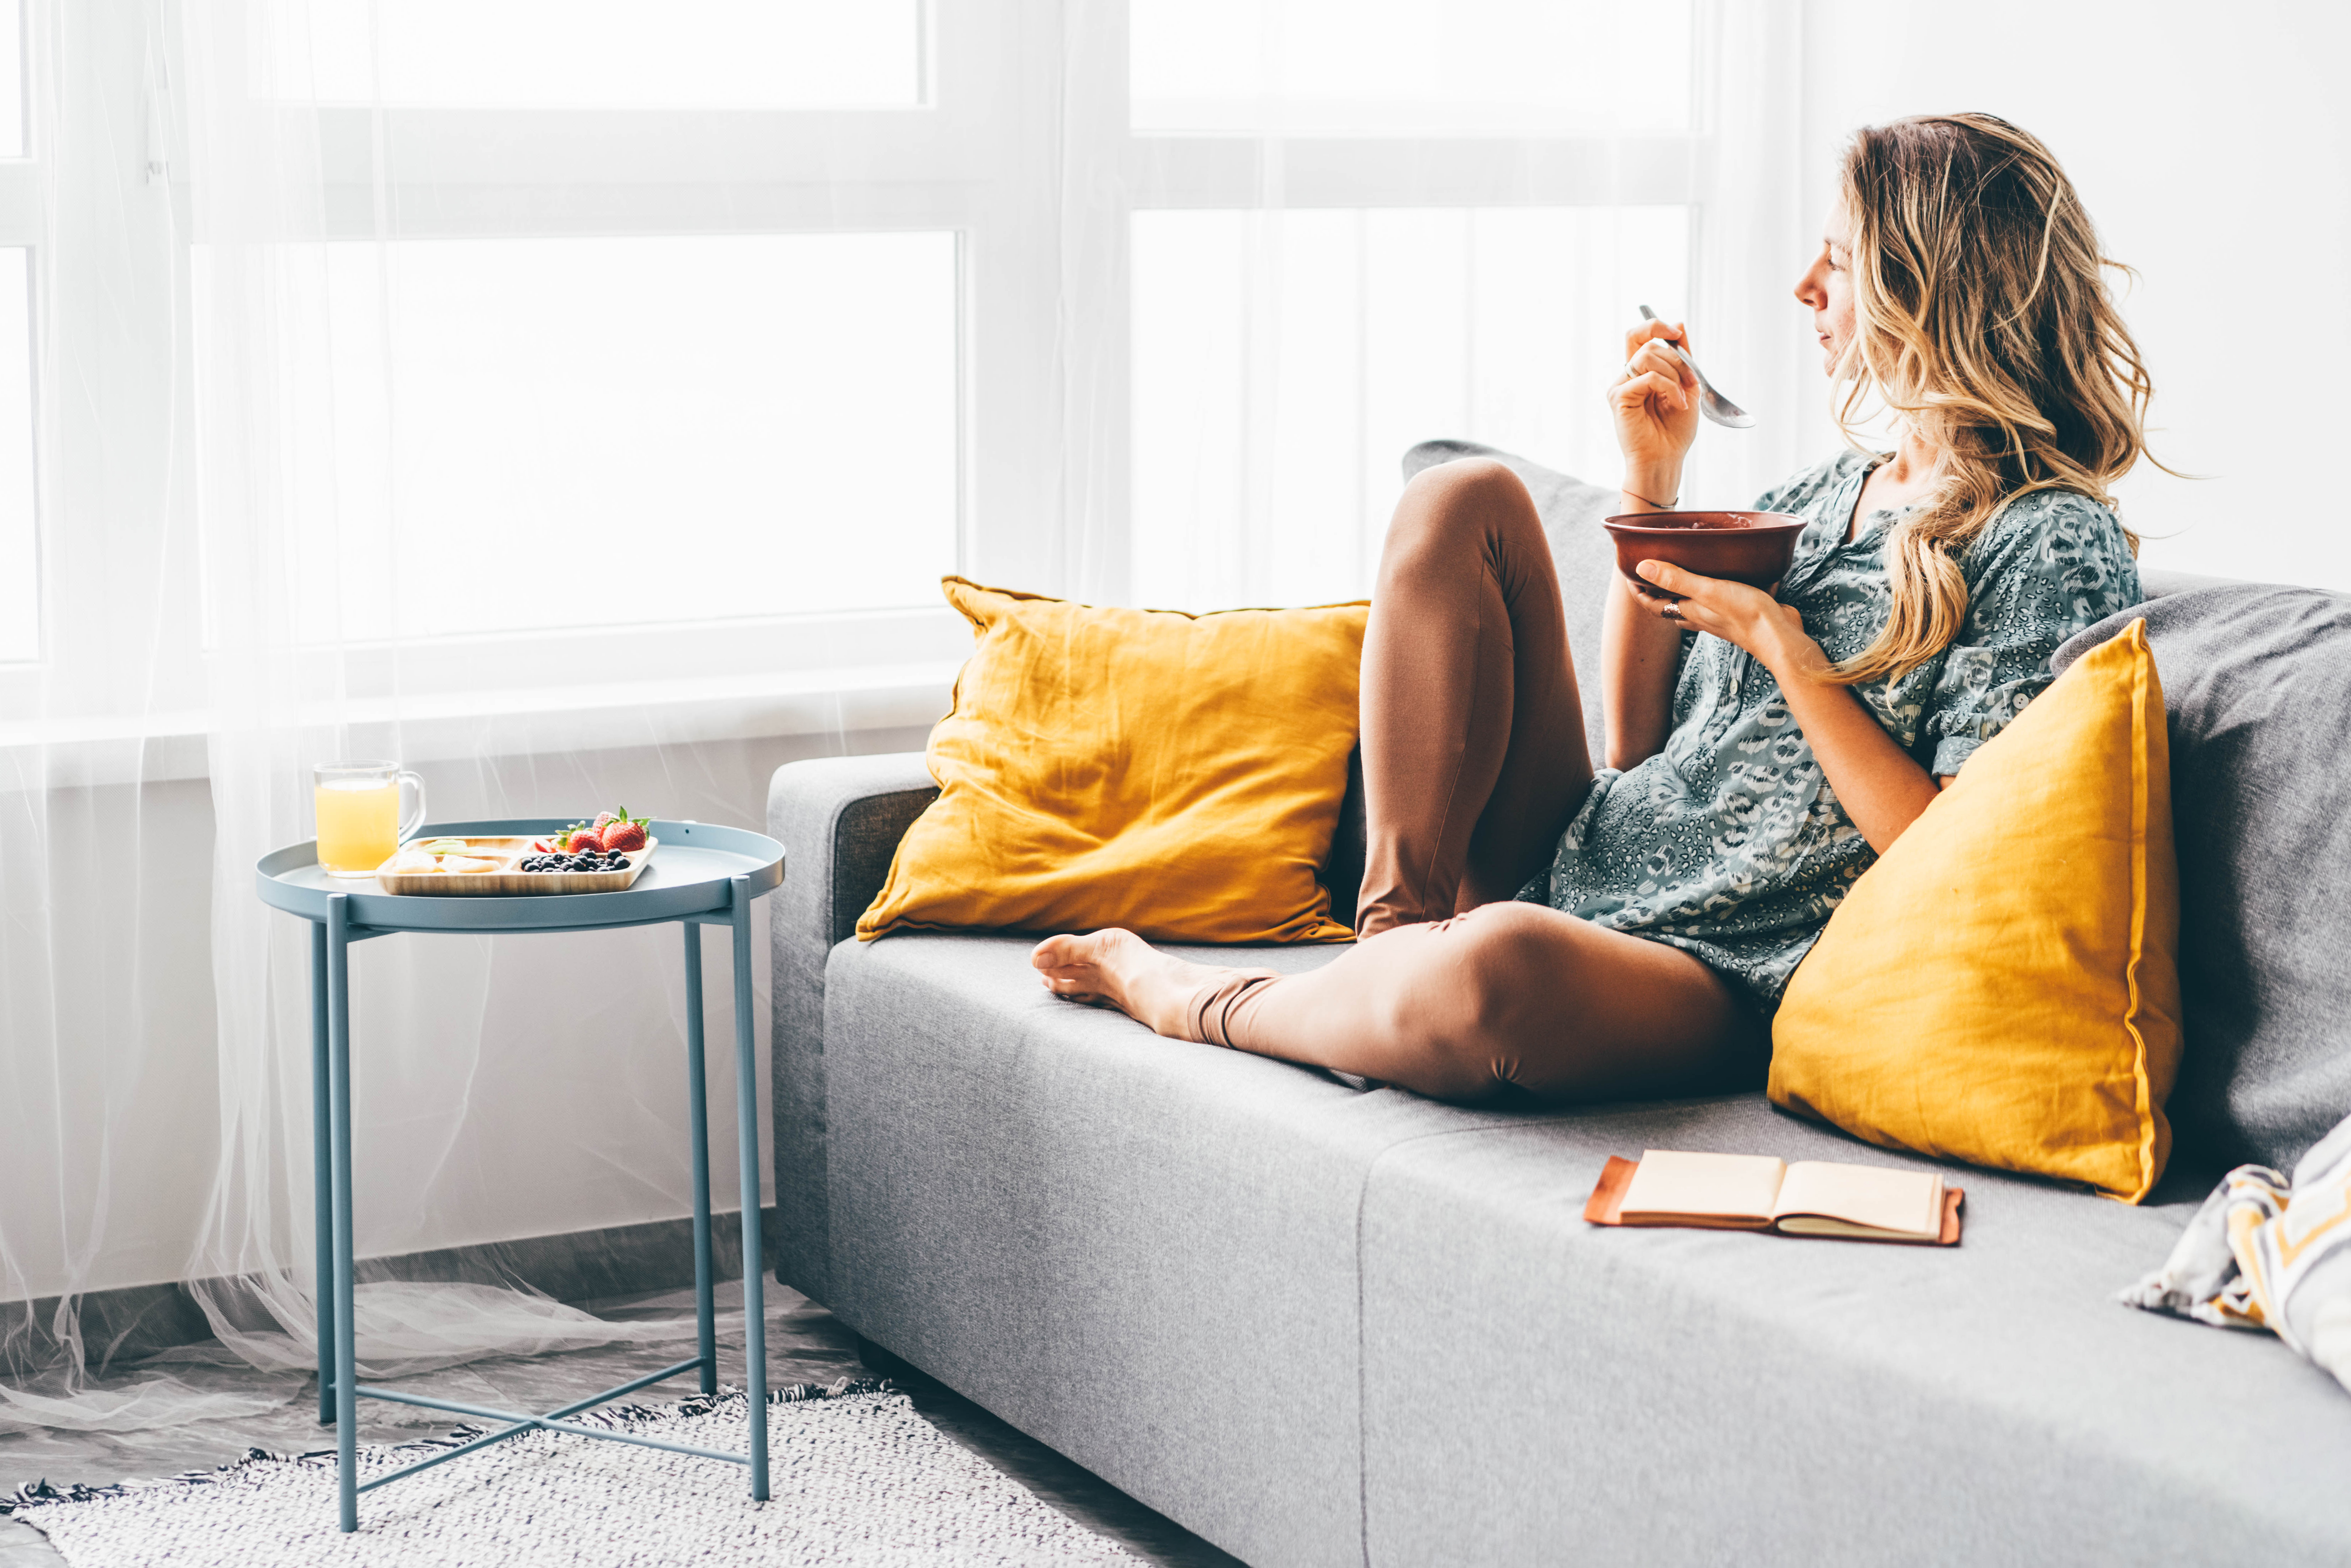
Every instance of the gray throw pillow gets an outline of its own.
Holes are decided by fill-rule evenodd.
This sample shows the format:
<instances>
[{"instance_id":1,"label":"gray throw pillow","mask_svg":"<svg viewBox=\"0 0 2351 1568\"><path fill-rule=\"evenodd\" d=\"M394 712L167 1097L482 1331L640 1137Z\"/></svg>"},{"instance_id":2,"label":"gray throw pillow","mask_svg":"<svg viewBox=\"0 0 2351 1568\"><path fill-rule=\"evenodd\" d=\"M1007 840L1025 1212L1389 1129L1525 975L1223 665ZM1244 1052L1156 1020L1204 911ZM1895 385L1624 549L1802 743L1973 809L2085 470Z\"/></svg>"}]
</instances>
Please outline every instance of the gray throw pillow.
<instances>
[{"instance_id":1,"label":"gray throw pillow","mask_svg":"<svg viewBox=\"0 0 2351 1568\"><path fill-rule=\"evenodd\" d=\"M2143 614L2166 696L2181 898L2180 967L2186 1043L2180 1075L2168 1104L2179 1157L2216 1167L2251 1162L2284 1169L2351 1112L2351 774L2343 737L2351 719L2351 596L2287 586L2247 584L2179 592L2109 618L2069 639L2051 660L2058 672Z\"/></svg>"}]
</instances>

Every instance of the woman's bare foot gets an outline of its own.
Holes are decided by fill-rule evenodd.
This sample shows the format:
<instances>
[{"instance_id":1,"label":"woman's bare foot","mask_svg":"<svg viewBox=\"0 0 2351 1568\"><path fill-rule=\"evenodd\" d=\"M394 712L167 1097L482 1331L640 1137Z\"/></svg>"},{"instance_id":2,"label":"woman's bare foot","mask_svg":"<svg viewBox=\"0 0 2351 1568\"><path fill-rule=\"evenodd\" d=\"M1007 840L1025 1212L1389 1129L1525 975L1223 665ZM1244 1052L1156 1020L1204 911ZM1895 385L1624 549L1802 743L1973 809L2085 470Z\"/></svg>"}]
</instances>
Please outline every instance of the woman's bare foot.
<instances>
[{"instance_id":1,"label":"woman's bare foot","mask_svg":"<svg viewBox=\"0 0 2351 1568\"><path fill-rule=\"evenodd\" d=\"M1269 976L1271 972L1194 964L1157 951L1129 930L1110 928L1085 935L1059 935L1040 942L1031 955L1047 990L1070 1000L1119 1009L1163 1036L1200 1041L1199 1022L1194 1016L1201 994L1239 976Z\"/></svg>"}]
</instances>

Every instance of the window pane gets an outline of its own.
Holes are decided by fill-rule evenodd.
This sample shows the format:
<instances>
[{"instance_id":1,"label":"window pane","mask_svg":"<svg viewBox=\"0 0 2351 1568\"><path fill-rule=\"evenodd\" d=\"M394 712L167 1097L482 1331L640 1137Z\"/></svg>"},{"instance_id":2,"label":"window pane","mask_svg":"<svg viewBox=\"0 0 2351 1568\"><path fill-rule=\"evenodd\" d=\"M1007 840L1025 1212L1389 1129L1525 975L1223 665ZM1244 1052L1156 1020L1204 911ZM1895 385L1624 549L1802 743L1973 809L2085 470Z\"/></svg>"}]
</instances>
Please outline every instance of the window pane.
<instances>
[{"instance_id":1,"label":"window pane","mask_svg":"<svg viewBox=\"0 0 2351 1568\"><path fill-rule=\"evenodd\" d=\"M1368 594L1384 528L1402 486L1398 460L1414 443L1462 436L1511 450L1573 474L1613 476L1619 467L1600 394L1622 361L1622 336L1643 301L1673 317L1686 296L1688 243L1687 208L1151 212L1133 218L1134 601L1177 609L1322 602Z\"/></svg>"},{"instance_id":2,"label":"window pane","mask_svg":"<svg viewBox=\"0 0 2351 1568\"><path fill-rule=\"evenodd\" d=\"M0 0L0 158L22 157L26 150L26 122L23 74L23 14L20 0Z\"/></svg>"},{"instance_id":3,"label":"window pane","mask_svg":"<svg viewBox=\"0 0 2351 1568\"><path fill-rule=\"evenodd\" d=\"M540 109L780 109L913 106L924 100L922 0L311 0L276 14L263 69L265 96L426 106Z\"/></svg>"},{"instance_id":4,"label":"window pane","mask_svg":"<svg viewBox=\"0 0 2351 1568\"><path fill-rule=\"evenodd\" d=\"M29 252L23 248L0 248L0 662L37 659L40 653L39 584L35 481Z\"/></svg>"},{"instance_id":5,"label":"window pane","mask_svg":"<svg viewBox=\"0 0 2351 1568\"><path fill-rule=\"evenodd\" d=\"M302 550L310 635L367 638L673 622L937 602L937 577L955 569L957 506L956 238L936 233L336 243L325 247L332 395L297 445L334 454L310 515L333 520Z\"/></svg>"},{"instance_id":6,"label":"window pane","mask_svg":"<svg viewBox=\"0 0 2351 1568\"><path fill-rule=\"evenodd\" d=\"M1134 123L1137 130L1342 134L1489 133L1672 130L1688 124L1691 26L1687 3L1622 4L1620 0L1133 0L1130 47Z\"/></svg>"}]
</instances>

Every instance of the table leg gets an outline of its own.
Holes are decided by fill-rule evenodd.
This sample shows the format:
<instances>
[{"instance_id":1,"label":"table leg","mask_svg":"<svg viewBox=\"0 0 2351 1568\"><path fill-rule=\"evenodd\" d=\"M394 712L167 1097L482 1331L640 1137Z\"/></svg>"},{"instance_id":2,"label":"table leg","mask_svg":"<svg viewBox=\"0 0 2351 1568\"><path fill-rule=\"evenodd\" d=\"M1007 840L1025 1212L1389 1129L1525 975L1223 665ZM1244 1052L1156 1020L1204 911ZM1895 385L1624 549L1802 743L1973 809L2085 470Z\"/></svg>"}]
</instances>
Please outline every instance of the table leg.
<instances>
[{"instance_id":1,"label":"table leg","mask_svg":"<svg viewBox=\"0 0 2351 1568\"><path fill-rule=\"evenodd\" d=\"M336 1318L333 1296L333 1217L330 1165L329 1068L329 1011L327 929L322 922L309 923L311 968L314 1183L314 1289L317 1325L316 1361L318 1373L319 1425L332 1425L335 1416L332 1364Z\"/></svg>"},{"instance_id":2,"label":"table leg","mask_svg":"<svg viewBox=\"0 0 2351 1568\"><path fill-rule=\"evenodd\" d=\"M334 1314L334 1396L339 1461L340 1527L346 1533L357 1529L355 1335L353 1319L351 1125L350 1122L348 951L349 895L329 895L326 923L329 1004L329 1056L332 1225L332 1286Z\"/></svg>"},{"instance_id":3,"label":"table leg","mask_svg":"<svg viewBox=\"0 0 2351 1568\"><path fill-rule=\"evenodd\" d=\"M703 977L699 924L684 922L688 1099L698 1352L702 1362L698 1385L703 1395L715 1394L718 1383L715 1344L714 1273L710 1215Z\"/></svg>"},{"instance_id":4,"label":"table leg","mask_svg":"<svg viewBox=\"0 0 2351 1568\"><path fill-rule=\"evenodd\" d=\"M746 1321L746 1369L752 1498L762 1502L768 1500L767 1386L764 1332L764 1261L761 1242L761 1159L758 1130L752 988L750 914L753 895L747 876L732 878L731 894L742 1242Z\"/></svg>"}]
</instances>

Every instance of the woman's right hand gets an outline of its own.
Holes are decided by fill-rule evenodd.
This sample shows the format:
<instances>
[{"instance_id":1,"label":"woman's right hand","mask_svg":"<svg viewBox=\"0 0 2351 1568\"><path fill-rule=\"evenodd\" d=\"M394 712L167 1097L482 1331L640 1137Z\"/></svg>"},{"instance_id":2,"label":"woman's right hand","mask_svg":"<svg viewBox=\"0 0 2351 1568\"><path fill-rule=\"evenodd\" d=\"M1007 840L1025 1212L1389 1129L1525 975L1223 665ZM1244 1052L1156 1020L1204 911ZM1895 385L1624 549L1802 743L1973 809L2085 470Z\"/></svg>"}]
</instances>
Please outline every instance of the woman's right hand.
<instances>
[{"instance_id":1,"label":"woman's right hand","mask_svg":"<svg viewBox=\"0 0 2351 1568\"><path fill-rule=\"evenodd\" d=\"M1645 321L1626 333L1626 369L1607 393L1626 471L1626 493L1659 502L1677 497L1682 462L1698 432L1697 377L1667 344L1687 341L1680 323Z\"/></svg>"}]
</instances>

